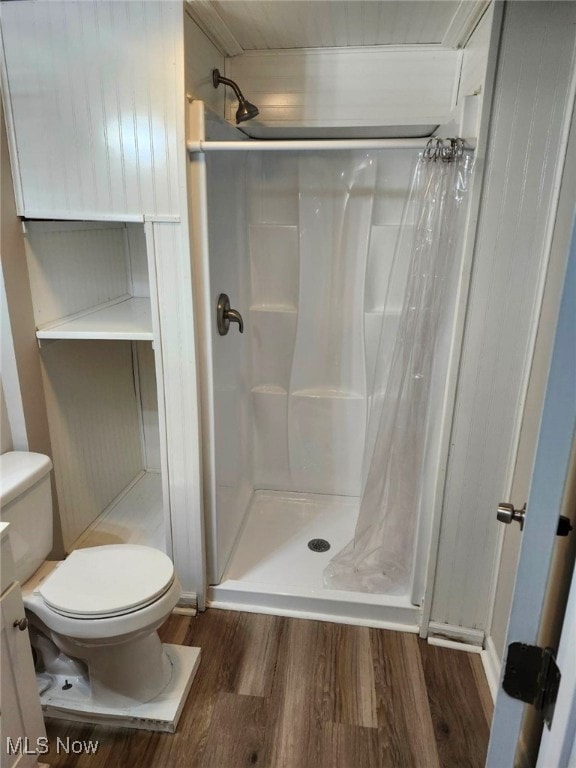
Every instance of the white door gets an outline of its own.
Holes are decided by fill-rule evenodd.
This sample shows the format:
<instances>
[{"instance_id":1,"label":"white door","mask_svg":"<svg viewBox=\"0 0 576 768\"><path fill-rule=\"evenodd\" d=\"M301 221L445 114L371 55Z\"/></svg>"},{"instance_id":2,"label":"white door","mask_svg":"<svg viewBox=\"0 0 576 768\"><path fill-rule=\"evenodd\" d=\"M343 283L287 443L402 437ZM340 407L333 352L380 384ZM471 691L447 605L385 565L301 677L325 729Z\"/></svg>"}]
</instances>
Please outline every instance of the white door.
<instances>
[{"instance_id":1,"label":"white door","mask_svg":"<svg viewBox=\"0 0 576 768\"><path fill-rule=\"evenodd\" d=\"M570 460L576 425L576 228L573 228L568 264L544 406L527 508L515 588L506 641L506 649L514 642L536 645L559 517ZM514 759L524 707L522 702L512 698L500 688L497 696L487 760L486 768L512 768ZM506 667L506 653L502 667Z\"/></svg>"}]
</instances>

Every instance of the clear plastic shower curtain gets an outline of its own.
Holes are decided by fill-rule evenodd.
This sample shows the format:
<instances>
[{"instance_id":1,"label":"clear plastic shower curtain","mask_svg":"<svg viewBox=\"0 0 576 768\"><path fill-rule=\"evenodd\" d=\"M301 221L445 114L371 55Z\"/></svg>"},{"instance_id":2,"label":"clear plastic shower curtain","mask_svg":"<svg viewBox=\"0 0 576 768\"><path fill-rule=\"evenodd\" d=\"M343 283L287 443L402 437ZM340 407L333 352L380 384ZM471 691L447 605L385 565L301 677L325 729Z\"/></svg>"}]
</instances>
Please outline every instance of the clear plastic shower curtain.
<instances>
[{"instance_id":1,"label":"clear plastic shower curtain","mask_svg":"<svg viewBox=\"0 0 576 768\"><path fill-rule=\"evenodd\" d=\"M432 393L431 382L439 377L437 351L443 345L452 325L455 305L454 299L461 265L462 236L465 220L466 202L473 166L472 158L466 153L450 162L422 154L417 165L395 253L389 285L395 284L394 275L409 260L409 271L400 318L384 314L372 391L363 468L363 491L354 539L332 559L324 572L325 583L329 588L400 595L409 589L413 564L417 515L419 507ZM393 353L389 355L391 333L395 338Z\"/></svg>"}]
</instances>

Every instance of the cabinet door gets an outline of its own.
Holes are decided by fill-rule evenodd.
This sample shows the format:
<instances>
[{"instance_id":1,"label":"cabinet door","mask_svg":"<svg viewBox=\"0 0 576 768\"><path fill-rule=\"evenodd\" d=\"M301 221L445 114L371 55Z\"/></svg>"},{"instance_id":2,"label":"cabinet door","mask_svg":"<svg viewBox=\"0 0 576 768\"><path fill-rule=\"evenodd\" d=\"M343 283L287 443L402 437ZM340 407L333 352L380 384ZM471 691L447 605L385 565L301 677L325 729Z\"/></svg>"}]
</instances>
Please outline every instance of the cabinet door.
<instances>
[{"instance_id":1,"label":"cabinet door","mask_svg":"<svg viewBox=\"0 0 576 768\"><path fill-rule=\"evenodd\" d=\"M29 638L27 629L21 630L13 624L24 617L24 609L18 583L14 583L10 589L2 596L0 603L0 622L1 670L0 687L1 733L0 762L4 768L35 766L37 762L37 754L28 754L37 748L39 738L46 736L38 693Z\"/></svg>"}]
</instances>

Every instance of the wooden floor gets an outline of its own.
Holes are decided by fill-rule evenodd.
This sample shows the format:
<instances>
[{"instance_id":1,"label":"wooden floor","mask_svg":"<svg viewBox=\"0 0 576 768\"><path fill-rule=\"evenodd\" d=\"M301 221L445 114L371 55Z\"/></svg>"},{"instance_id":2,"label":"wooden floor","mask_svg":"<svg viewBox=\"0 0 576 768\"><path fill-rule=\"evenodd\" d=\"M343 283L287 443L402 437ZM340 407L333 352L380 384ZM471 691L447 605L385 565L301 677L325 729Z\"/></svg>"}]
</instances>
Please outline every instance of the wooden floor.
<instances>
[{"instance_id":1,"label":"wooden floor","mask_svg":"<svg viewBox=\"0 0 576 768\"><path fill-rule=\"evenodd\" d=\"M55 720L47 723L52 749L44 759L56 767L116 768L122 766L141 768L235 768L259 766L266 768L482 768L488 741L491 702L478 655L431 646L412 634L310 621L216 610L212 609L194 619L172 615L161 631L163 641L202 647L202 662L175 735L70 724ZM55 755L56 737L100 741L96 755Z\"/></svg>"}]
</instances>

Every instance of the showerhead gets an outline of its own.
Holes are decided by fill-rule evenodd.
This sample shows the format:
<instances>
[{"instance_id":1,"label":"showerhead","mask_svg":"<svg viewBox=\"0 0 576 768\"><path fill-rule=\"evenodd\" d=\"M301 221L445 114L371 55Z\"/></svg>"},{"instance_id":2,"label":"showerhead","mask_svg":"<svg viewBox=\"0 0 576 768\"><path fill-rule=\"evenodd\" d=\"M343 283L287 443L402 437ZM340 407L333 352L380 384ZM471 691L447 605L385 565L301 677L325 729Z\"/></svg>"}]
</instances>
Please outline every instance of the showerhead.
<instances>
[{"instance_id":1,"label":"showerhead","mask_svg":"<svg viewBox=\"0 0 576 768\"><path fill-rule=\"evenodd\" d=\"M238 100L238 108L236 112L236 124L252 119L258 115L259 111L257 107L245 99L238 85L231 79L221 76L217 68L212 71L212 79L214 88L217 88L221 83L232 87Z\"/></svg>"},{"instance_id":2,"label":"showerhead","mask_svg":"<svg viewBox=\"0 0 576 768\"><path fill-rule=\"evenodd\" d=\"M253 104L244 99L240 99L238 108L236 112L236 120L237 124L255 118L259 113L259 109Z\"/></svg>"}]
</instances>

